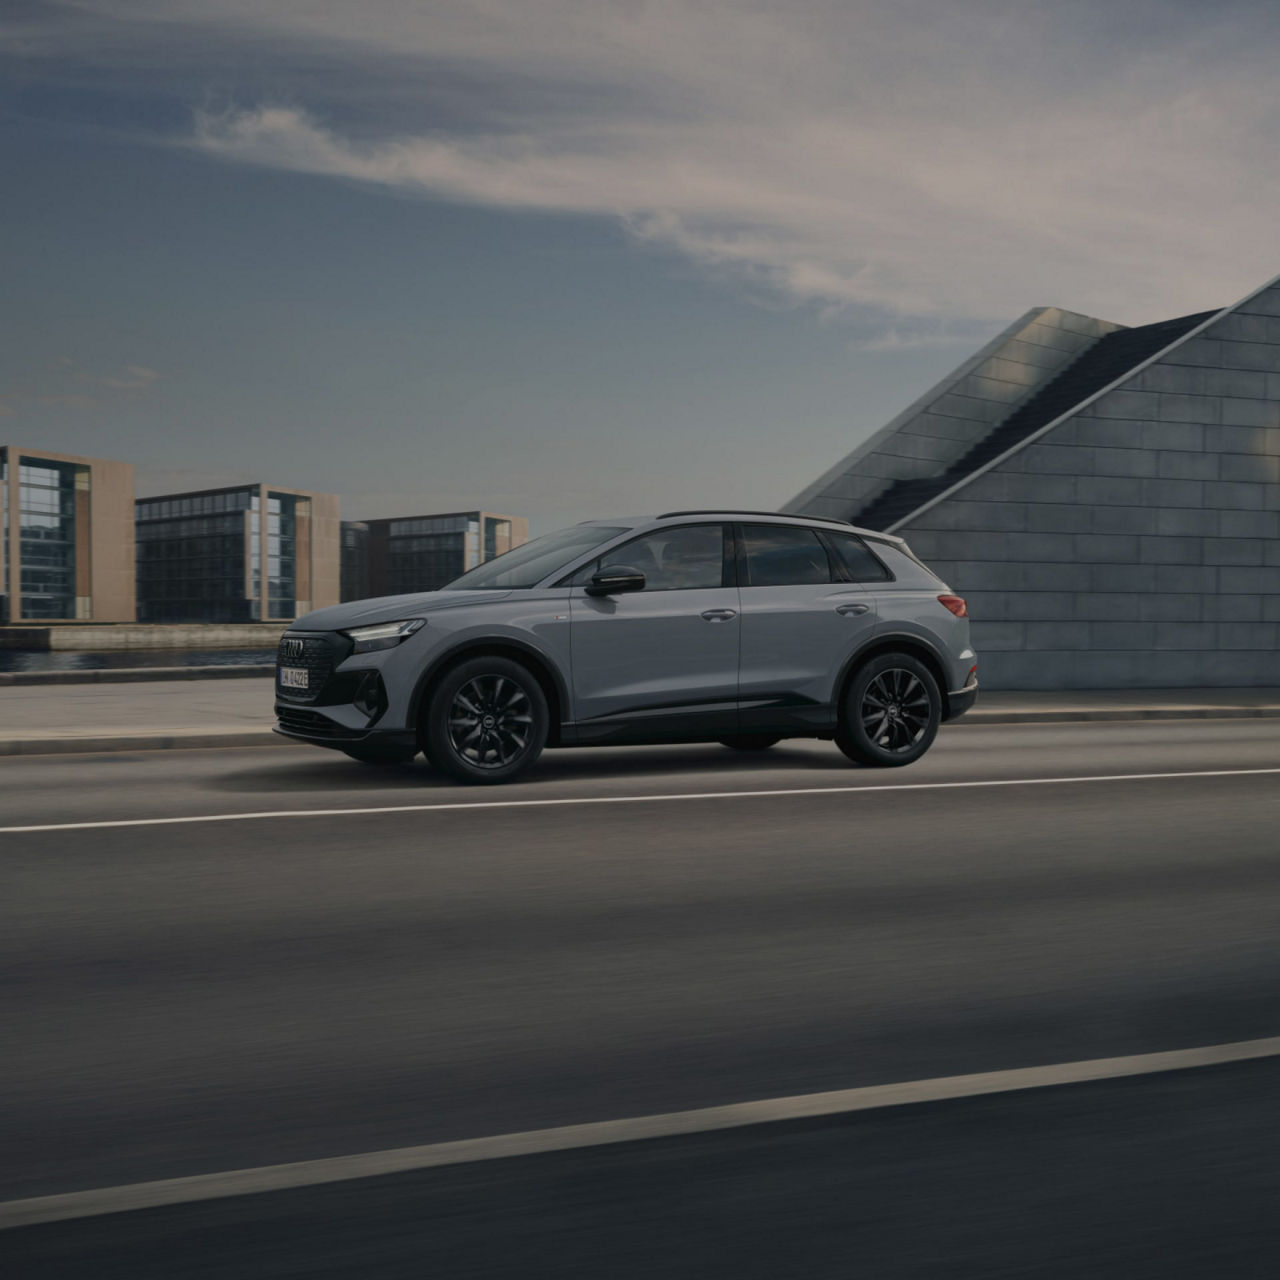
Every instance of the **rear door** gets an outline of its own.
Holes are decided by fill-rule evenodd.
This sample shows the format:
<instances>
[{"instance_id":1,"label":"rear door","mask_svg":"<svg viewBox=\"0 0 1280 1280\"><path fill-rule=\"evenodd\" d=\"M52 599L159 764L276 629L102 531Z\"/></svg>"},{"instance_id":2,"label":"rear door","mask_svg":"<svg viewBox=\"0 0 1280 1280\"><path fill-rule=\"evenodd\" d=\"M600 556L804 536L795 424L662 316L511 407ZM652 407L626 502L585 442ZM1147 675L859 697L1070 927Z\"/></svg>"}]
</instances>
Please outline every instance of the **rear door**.
<instances>
[{"instance_id":1,"label":"rear door","mask_svg":"<svg viewBox=\"0 0 1280 1280\"><path fill-rule=\"evenodd\" d=\"M831 700L837 679L850 654L871 635L876 623L875 585L888 575L857 536L794 525L744 523L738 527L741 613L740 718L742 731L828 726L832 721Z\"/></svg>"},{"instance_id":2,"label":"rear door","mask_svg":"<svg viewBox=\"0 0 1280 1280\"><path fill-rule=\"evenodd\" d=\"M703 738L734 732L737 724L739 605L731 527L718 521L661 528L612 549L575 573L571 592L573 712L583 740ZM583 588L595 572L610 565L627 565L646 574L645 590L604 597L588 596Z\"/></svg>"}]
</instances>

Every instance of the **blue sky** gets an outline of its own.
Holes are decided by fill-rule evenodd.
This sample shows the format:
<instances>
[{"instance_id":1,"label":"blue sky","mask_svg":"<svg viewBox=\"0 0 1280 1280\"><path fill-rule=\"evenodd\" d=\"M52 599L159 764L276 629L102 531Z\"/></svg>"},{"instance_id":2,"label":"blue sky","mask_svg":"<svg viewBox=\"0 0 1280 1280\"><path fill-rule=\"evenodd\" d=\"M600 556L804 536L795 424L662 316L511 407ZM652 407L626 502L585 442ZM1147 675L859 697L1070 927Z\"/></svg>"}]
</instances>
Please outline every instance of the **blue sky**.
<instances>
[{"instance_id":1,"label":"blue sky","mask_svg":"<svg viewBox=\"0 0 1280 1280\"><path fill-rule=\"evenodd\" d=\"M0 263L6 336L0 354L0 440L137 461L140 494L254 478L341 493L348 518L478 506L532 516L536 530L593 515L724 502L775 508L1022 311L1049 302L1132 324L1228 303L1280 269L1280 98L1273 83L1280 22L1257 5L944 2L505 0L88 0L68 5L9 0L0 13Z\"/></svg>"}]
</instances>

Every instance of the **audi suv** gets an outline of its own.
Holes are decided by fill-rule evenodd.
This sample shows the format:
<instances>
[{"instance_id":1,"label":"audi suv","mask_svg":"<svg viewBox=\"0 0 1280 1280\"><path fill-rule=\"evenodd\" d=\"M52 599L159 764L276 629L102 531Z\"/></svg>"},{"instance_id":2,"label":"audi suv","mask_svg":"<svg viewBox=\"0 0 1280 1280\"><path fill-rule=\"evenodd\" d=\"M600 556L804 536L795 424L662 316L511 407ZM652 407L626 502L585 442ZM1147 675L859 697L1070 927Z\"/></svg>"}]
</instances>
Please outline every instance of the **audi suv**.
<instances>
[{"instance_id":1,"label":"audi suv","mask_svg":"<svg viewBox=\"0 0 1280 1280\"><path fill-rule=\"evenodd\" d=\"M711 509L591 521L528 542L471 570L441 590L363 600L311 612L295 622L280 640L275 685L277 732L377 765L407 762L421 751L433 767L465 783L504 783L526 770L546 747L712 742L743 751L763 751L784 738L832 738L848 758L863 765L902 766L921 758L942 723L963 714L977 699L978 683L965 603L912 554L904 540L829 519Z\"/></svg>"}]
</instances>

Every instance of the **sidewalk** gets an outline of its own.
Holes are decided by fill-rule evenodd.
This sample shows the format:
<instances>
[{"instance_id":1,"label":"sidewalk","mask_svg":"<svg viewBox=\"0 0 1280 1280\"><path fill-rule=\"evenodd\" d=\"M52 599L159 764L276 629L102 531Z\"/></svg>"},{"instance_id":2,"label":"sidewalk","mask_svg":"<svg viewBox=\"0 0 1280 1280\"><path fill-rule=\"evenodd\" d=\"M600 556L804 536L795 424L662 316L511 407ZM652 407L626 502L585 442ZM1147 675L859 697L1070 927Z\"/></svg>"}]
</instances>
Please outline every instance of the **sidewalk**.
<instances>
[{"instance_id":1,"label":"sidewalk","mask_svg":"<svg viewBox=\"0 0 1280 1280\"><path fill-rule=\"evenodd\" d=\"M273 679L258 677L233 679L0 687L0 755L142 750L151 749L291 745L273 732Z\"/></svg>"},{"instance_id":2,"label":"sidewalk","mask_svg":"<svg viewBox=\"0 0 1280 1280\"><path fill-rule=\"evenodd\" d=\"M0 687L0 755L186 748L294 745L270 731L274 720L272 679L259 677L132 683ZM1070 691L1062 692L986 692L956 727L997 724L1184 719L1280 717L1280 688Z\"/></svg>"}]
</instances>

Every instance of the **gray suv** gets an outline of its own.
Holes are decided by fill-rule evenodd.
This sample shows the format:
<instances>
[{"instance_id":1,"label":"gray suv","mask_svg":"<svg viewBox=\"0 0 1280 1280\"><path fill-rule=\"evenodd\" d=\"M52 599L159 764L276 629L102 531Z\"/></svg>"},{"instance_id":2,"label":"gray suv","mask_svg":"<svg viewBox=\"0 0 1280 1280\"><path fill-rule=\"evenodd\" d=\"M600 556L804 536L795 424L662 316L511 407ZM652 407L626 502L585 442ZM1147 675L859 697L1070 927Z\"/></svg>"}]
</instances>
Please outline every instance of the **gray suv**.
<instances>
[{"instance_id":1,"label":"gray suv","mask_svg":"<svg viewBox=\"0 0 1280 1280\"><path fill-rule=\"evenodd\" d=\"M731 748L758 752L787 737L833 738L845 755L862 764L896 766L912 763L929 748L942 720L953 719L974 705L978 686L965 606L897 537L856 529L842 521L738 511L681 511L653 517L591 521L534 540L477 567L440 591L369 599L315 611L298 620L280 640L276 676L277 732L375 764L405 763L422 750L433 767L469 784L505 782L529 767L546 747L718 741Z\"/></svg>"}]
</instances>

